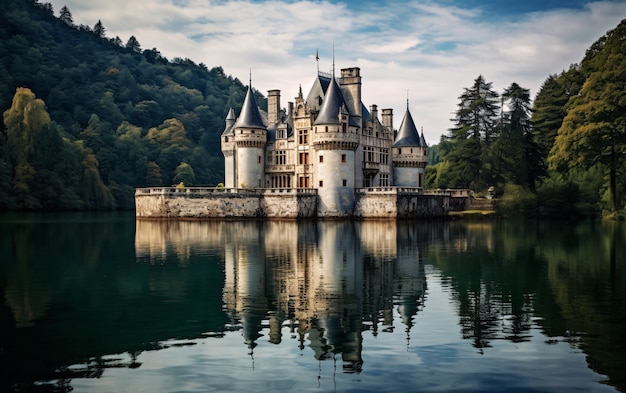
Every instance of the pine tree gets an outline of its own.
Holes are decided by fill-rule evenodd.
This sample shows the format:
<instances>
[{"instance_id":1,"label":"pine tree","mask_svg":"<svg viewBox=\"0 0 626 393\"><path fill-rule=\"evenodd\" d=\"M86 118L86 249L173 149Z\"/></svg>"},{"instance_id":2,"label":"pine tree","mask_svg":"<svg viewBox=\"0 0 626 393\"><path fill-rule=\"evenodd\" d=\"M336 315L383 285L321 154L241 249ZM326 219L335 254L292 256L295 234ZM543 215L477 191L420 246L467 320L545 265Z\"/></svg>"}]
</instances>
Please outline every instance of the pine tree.
<instances>
[{"instance_id":1,"label":"pine tree","mask_svg":"<svg viewBox=\"0 0 626 393\"><path fill-rule=\"evenodd\" d=\"M140 44L136 38L132 35L131 35L128 40L126 44L126 48L136 53L141 53L141 48Z\"/></svg>"},{"instance_id":2,"label":"pine tree","mask_svg":"<svg viewBox=\"0 0 626 393\"><path fill-rule=\"evenodd\" d=\"M71 27L74 27L74 23L72 15L68 7L64 5L60 10L59 19Z\"/></svg>"},{"instance_id":3,"label":"pine tree","mask_svg":"<svg viewBox=\"0 0 626 393\"><path fill-rule=\"evenodd\" d=\"M483 149L493 141L495 134L498 109L498 93L492 90L492 83L487 83L481 74L475 79L472 88L465 88L463 94L459 97L460 101L454 122L455 126L450 129L449 139L452 146L451 150L443 159L448 160L450 164L450 172L448 176L450 183L450 187L469 187L478 190L488 187L485 177L480 175L483 168Z\"/></svg>"},{"instance_id":4,"label":"pine tree","mask_svg":"<svg viewBox=\"0 0 626 393\"><path fill-rule=\"evenodd\" d=\"M98 20L98 21L94 26L93 30L100 38L104 38L105 36L106 30L101 21L102 20Z\"/></svg>"}]
</instances>

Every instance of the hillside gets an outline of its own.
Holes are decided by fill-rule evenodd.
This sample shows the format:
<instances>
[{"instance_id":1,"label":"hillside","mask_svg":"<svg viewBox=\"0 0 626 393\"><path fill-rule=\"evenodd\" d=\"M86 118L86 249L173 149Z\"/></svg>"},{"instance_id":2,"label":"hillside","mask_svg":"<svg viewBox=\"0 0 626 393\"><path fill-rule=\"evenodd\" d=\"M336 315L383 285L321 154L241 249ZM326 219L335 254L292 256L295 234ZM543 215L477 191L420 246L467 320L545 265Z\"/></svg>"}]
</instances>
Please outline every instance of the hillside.
<instances>
[{"instance_id":1,"label":"hillside","mask_svg":"<svg viewBox=\"0 0 626 393\"><path fill-rule=\"evenodd\" d=\"M246 88L238 79L227 76L221 67L208 68L189 59L165 59L157 49L141 49L139 37L132 37L124 44L120 38L107 38L105 26L98 22L93 28L73 25L73 21L56 17L51 5L21 0L5 0L0 21L0 113L4 113L0 141L0 209L132 209L134 187L168 185L183 181L187 185L214 185L221 181L223 168L219 139L229 107L239 110ZM257 102L266 106L266 100L257 92ZM38 117L38 123L28 117Z\"/></svg>"}]
</instances>

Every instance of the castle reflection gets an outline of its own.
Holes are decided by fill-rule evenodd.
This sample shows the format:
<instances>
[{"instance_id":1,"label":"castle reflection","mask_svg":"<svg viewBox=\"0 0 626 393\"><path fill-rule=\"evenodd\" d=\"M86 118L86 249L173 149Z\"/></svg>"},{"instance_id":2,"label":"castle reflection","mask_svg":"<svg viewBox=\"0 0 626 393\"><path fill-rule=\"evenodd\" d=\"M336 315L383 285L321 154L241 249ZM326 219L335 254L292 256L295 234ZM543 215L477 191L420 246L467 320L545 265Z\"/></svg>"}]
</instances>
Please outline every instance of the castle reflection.
<instances>
[{"instance_id":1,"label":"castle reflection","mask_svg":"<svg viewBox=\"0 0 626 393\"><path fill-rule=\"evenodd\" d=\"M415 315L423 307L426 280L418 246L426 226L415 223L397 222L306 221L302 222L280 221L201 222L189 221L137 221L135 242L136 258L149 258L151 263L162 263L175 254L179 263L186 263L189 256L218 251L223 257L225 279L223 293L223 305L233 328L240 329L251 354L265 333L269 343L280 344L285 333L296 337L301 350L308 345L317 360L342 359L344 373L360 372L362 365L363 330L371 330L373 335L402 325L409 338ZM399 320L394 322L394 309Z\"/></svg>"}]
</instances>

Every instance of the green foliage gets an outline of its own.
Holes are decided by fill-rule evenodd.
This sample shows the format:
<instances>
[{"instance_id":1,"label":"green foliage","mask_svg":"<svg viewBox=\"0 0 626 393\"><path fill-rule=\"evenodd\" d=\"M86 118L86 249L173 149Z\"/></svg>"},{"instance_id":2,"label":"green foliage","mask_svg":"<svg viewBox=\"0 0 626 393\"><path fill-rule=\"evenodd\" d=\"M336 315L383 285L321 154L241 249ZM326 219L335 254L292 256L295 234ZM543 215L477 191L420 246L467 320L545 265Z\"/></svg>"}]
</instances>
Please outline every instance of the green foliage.
<instances>
[{"instance_id":1,"label":"green foliage","mask_svg":"<svg viewBox=\"0 0 626 393\"><path fill-rule=\"evenodd\" d=\"M523 186L515 184L507 183L504 187L504 193L498 202L497 207L498 213L506 216L519 217L527 217L535 214L537 199L536 195L527 188Z\"/></svg>"},{"instance_id":2,"label":"green foliage","mask_svg":"<svg viewBox=\"0 0 626 393\"><path fill-rule=\"evenodd\" d=\"M189 59L176 59L170 62L156 49L142 50L136 36L123 41L118 37L108 39L102 20L92 26L75 26L70 9L62 7L57 19L49 9L28 1L8 0L3 3L3 22L0 26L0 105L5 132L0 138L0 209L132 209L134 205L134 187L171 185L182 162L188 164L195 174L194 184L203 185L217 184L223 177L223 160L218 141L229 106L237 110L243 101L246 89L240 81L226 75L221 67L210 69ZM256 91L257 101L263 106L267 101Z\"/></svg>"},{"instance_id":3,"label":"green foliage","mask_svg":"<svg viewBox=\"0 0 626 393\"><path fill-rule=\"evenodd\" d=\"M194 185L196 179L195 174L193 169L188 163L182 162L175 170L174 182L178 182L183 183L190 185Z\"/></svg>"},{"instance_id":4,"label":"green foliage","mask_svg":"<svg viewBox=\"0 0 626 393\"><path fill-rule=\"evenodd\" d=\"M570 166L586 169L598 164L605 166L609 171L608 185L611 212L615 214L621 201L618 195L618 177L623 176L626 148L626 39L626 19L619 26L597 41L588 52L581 67L586 79L579 94L571 99L567 105L567 112L550 153L549 162L553 169L563 172Z\"/></svg>"}]
</instances>

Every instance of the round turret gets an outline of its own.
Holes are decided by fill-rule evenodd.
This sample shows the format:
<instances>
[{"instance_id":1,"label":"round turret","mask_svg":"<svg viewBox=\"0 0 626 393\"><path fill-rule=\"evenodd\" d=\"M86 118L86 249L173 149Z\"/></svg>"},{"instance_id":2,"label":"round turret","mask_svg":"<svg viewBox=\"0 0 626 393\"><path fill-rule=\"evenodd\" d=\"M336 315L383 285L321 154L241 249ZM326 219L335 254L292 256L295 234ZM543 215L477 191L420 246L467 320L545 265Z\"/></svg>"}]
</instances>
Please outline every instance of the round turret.
<instances>
[{"instance_id":1,"label":"round turret","mask_svg":"<svg viewBox=\"0 0 626 393\"><path fill-rule=\"evenodd\" d=\"M317 117L314 122L312 142L316 153L316 177L319 200L318 213L319 217L338 217L351 215L354 203L355 171L355 152L359 145L359 124L352 119L347 108L340 89L333 77L330 82Z\"/></svg>"},{"instance_id":2,"label":"round turret","mask_svg":"<svg viewBox=\"0 0 626 393\"><path fill-rule=\"evenodd\" d=\"M392 146L393 178L393 185L400 187L423 187L423 180L425 168L427 161L425 140L419 134L407 105L407 109L396 138Z\"/></svg>"},{"instance_id":3,"label":"round turret","mask_svg":"<svg viewBox=\"0 0 626 393\"><path fill-rule=\"evenodd\" d=\"M251 86L249 86L240 114L233 126L234 141L236 145L236 155L235 159L236 173L236 177L234 187L248 188L249 187L263 187L265 168L265 154L264 150L267 142L267 130L261 116L253 94Z\"/></svg>"}]
</instances>

